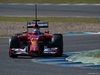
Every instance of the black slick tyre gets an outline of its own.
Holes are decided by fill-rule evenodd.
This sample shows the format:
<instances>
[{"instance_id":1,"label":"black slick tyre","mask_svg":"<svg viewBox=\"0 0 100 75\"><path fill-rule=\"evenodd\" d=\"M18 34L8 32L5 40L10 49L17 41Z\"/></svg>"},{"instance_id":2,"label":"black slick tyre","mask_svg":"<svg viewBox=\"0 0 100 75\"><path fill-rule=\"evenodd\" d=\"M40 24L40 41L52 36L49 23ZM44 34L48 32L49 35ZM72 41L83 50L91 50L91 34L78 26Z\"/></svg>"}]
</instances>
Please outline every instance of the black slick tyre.
<instances>
[{"instance_id":1,"label":"black slick tyre","mask_svg":"<svg viewBox=\"0 0 100 75\"><path fill-rule=\"evenodd\" d=\"M58 49L57 53L54 55L57 57L61 57L63 53L63 38L62 34L54 34L52 38L52 41L53 47L57 47Z\"/></svg>"},{"instance_id":2,"label":"black slick tyre","mask_svg":"<svg viewBox=\"0 0 100 75\"><path fill-rule=\"evenodd\" d=\"M9 45L10 47L9 52L9 56L15 58L19 57L17 56L19 55L14 54L14 51L12 51L12 48L19 48L18 37L16 36L12 36L9 40Z\"/></svg>"}]
</instances>

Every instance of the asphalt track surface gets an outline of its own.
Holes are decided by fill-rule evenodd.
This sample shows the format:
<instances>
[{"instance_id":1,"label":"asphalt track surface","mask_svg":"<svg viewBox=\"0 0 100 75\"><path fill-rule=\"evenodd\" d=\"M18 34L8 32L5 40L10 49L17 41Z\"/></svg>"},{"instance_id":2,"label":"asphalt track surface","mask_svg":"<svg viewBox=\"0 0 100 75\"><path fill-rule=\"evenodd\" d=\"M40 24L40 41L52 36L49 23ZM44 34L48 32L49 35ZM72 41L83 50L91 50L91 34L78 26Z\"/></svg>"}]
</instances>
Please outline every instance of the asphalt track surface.
<instances>
[{"instance_id":1,"label":"asphalt track surface","mask_svg":"<svg viewBox=\"0 0 100 75\"><path fill-rule=\"evenodd\" d=\"M73 5L75 4L71 5L54 5L50 4L52 5L48 4L50 5L46 4L48 5L44 4L38 4L38 16L42 16L45 17L43 16L56 17L79 17L77 16L82 17L80 16L85 17L99 17L100 15L100 5L87 5L89 4L85 5ZM34 12L35 8L34 10L34 4L30 5L32 4L28 5L26 4L0 4L0 16L34 16L35 13Z\"/></svg>"},{"instance_id":2,"label":"asphalt track surface","mask_svg":"<svg viewBox=\"0 0 100 75\"><path fill-rule=\"evenodd\" d=\"M8 42L8 38L0 38L0 75L100 75L100 69L90 69L86 68L70 67L66 67L51 65L46 64L42 64L30 61L33 59L37 59L36 58L26 57L21 57L14 59L9 57L8 54L8 49L9 45ZM67 36L65 37L64 35L64 53L69 52L82 51L86 51L96 49L100 49L100 34L96 34L92 35L91 33L91 35L87 35L73 36Z\"/></svg>"}]
</instances>

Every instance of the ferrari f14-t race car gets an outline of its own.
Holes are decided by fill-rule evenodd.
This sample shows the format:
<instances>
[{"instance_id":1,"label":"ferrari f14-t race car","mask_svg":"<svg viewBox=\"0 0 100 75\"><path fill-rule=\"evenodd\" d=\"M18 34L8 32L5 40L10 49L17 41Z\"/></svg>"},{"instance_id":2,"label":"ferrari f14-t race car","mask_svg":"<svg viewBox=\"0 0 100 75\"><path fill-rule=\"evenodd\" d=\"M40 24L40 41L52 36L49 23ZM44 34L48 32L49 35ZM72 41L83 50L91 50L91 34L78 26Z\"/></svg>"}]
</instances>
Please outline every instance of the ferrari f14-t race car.
<instances>
[{"instance_id":1,"label":"ferrari f14-t race car","mask_svg":"<svg viewBox=\"0 0 100 75\"><path fill-rule=\"evenodd\" d=\"M63 52L63 38L62 34L49 34L49 31L45 31L44 33L42 32L40 32L40 28L48 28L48 22L34 21L30 22L28 22L27 25L27 32L24 32L17 34L12 35L10 39L9 37L9 56L15 58L19 56L21 56L28 55L33 57L34 56L40 56L44 54L53 54L53 55L58 57L62 56ZM31 32L28 31L28 28L33 28L33 31Z\"/></svg>"}]
</instances>

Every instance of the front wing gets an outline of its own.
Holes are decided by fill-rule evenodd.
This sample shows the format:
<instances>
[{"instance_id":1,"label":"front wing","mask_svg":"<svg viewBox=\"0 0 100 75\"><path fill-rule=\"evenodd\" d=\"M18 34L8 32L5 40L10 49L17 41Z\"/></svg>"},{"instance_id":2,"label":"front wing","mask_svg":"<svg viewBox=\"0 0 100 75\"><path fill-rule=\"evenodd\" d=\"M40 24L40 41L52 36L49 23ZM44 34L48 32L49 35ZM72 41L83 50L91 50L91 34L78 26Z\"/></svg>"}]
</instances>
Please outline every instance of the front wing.
<instances>
[{"instance_id":1,"label":"front wing","mask_svg":"<svg viewBox=\"0 0 100 75\"><path fill-rule=\"evenodd\" d=\"M14 54L19 55L30 55L32 53L29 53L29 51L27 47L23 48L24 49L20 48L14 48L10 49L12 50ZM44 50L42 54L56 54L58 49L57 47L53 48L44 48ZM35 51L34 52L35 54Z\"/></svg>"}]
</instances>

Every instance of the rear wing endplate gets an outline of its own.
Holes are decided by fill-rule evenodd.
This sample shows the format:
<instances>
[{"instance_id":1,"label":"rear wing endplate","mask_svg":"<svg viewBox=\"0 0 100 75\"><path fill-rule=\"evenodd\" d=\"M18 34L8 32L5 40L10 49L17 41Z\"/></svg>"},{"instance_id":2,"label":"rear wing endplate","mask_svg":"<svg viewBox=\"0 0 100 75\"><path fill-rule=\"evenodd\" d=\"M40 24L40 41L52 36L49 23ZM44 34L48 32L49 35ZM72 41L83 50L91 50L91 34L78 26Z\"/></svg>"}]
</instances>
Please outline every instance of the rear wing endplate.
<instances>
[{"instance_id":1,"label":"rear wing endplate","mask_svg":"<svg viewBox=\"0 0 100 75\"><path fill-rule=\"evenodd\" d=\"M48 22L37 21L37 24L38 24L39 28L48 28ZM27 22L27 28L33 28L35 26L36 22L36 21L31 21L33 22Z\"/></svg>"}]
</instances>

